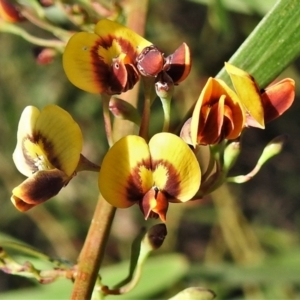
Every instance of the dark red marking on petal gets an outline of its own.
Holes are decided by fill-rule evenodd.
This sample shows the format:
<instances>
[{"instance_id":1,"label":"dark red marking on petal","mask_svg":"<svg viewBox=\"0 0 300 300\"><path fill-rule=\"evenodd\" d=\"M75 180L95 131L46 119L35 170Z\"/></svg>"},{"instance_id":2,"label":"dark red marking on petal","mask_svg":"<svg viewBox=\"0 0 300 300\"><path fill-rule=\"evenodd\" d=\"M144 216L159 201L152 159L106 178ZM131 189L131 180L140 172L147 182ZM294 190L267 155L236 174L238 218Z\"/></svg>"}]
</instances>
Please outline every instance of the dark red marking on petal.
<instances>
[{"instance_id":1,"label":"dark red marking on petal","mask_svg":"<svg viewBox=\"0 0 300 300\"><path fill-rule=\"evenodd\" d=\"M42 147L49 162L56 168L60 170L62 165L62 162L60 162L55 152L53 144L43 135L39 132L35 131L32 136L28 136L24 139L22 147L22 151L25 159L28 165L32 169L33 173L37 172L39 170L37 166L35 164L38 157L38 155L36 158L31 156L28 152L24 145L25 140L28 139L31 143L36 144L42 144Z\"/></svg>"},{"instance_id":2,"label":"dark red marking on petal","mask_svg":"<svg viewBox=\"0 0 300 300\"><path fill-rule=\"evenodd\" d=\"M140 73L144 76L149 76L156 77L162 70L164 63L164 59L163 54L156 46L152 45L150 46L143 49L143 50L137 58L137 67Z\"/></svg>"},{"instance_id":3,"label":"dark red marking on petal","mask_svg":"<svg viewBox=\"0 0 300 300\"><path fill-rule=\"evenodd\" d=\"M59 193L60 190L65 186L68 181L66 175L61 171L57 169L52 169L54 170L40 171L33 176L25 180L21 185L21 193L18 195L13 195L12 197L15 204L18 209L22 211L28 210L32 207L42 203L48 200Z\"/></svg>"},{"instance_id":4,"label":"dark red marking on petal","mask_svg":"<svg viewBox=\"0 0 300 300\"><path fill-rule=\"evenodd\" d=\"M124 92L132 88L138 81L140 76L137 70L133 64L125 64L125 65L127 72L127 81L125 86L124 87Z\"/></svg>"},{"instance_id":5,"label":"dark red marking on petal","mask_svg":"<svg viewBox=\"0 0 300 300\"><path fill-rule=\"evenodd\" d=\"M139 75L134 65L136 60L137 54L136 49L131 45L130 41L110 35L104 37L100 37L95 44L90 50L95 77L95 82L100 85L100 89L111 95L115 94L119 94L128 90L132 88L136 84L139 79ZM122 49L122 53L126 54L126 61L121 61L118 57L114 58L110 65L106 64L103 57L100 56L98 52L99 47L102 47L106 49L110 48L112 45L114 40L120 45Z\"/></svg>"},{"instance_id":6,"label":"dark red marking on petal","mask_svg":"<svg viewBox=\"0 0 300 300\"><path fill-rule=\"evenodd\" d=\"M32 172L32 173L36 173L39 170L35 163L35 158L34 158L30 155L29 154L27 150L24 146L24 142L25 142L26 138L23 140L22 147L22 152L27 165L29 166Z\"/></svg>"},{"instance_id":7,"label":"dark red marking on petal","mask_svg":"<svg viewBox=\"0 0 300 300\"><path fill-rule=\"evenodd\" d=\"M148 160L144 160L137 164L137 165L132 171L127 181L128 183L126 188L127 196L127 200L129 201L136 202L140 201L143 197L144 196L144 192L142 189L142 181L139 174L141 166L145 167L146 169L151 170L151 163L150 159Z\"/></svg>"}]
</instances>

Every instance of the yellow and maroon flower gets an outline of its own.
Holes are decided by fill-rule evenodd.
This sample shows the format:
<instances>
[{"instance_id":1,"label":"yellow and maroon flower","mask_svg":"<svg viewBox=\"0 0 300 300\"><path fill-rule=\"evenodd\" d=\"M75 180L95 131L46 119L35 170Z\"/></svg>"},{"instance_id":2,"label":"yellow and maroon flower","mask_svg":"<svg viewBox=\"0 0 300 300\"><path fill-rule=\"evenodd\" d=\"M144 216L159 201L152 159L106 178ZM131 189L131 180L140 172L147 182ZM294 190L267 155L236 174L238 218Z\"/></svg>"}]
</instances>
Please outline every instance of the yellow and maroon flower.
<instances>
[{"instance_id":1,"label":"yellow and maroon flower","mask_svg":"<svg viewBox=\"0 0 300 300\"><path fill-rule=\"evenodd\" d=\"M41 112L35 106L29 106L24 109L19 122L17 138L17 144L13 156L14 163L19 171L28 178L13 190L11 199L16 208L21 211L25 211L39 204L44 202L57 194L72 178L80 160L80 156L83 141L81 131L78 125L66 111L55 105L48 105Z\"/></svg>"},{"instance_id":2,"label":"yellow and maroon flower","mask_svg":"<svg viewBox=\"0 0 300 300\"><path fill-rule=\"evenodd\" d=\"M270 121L284 113L293 103L295 94L294 89L295 84L293 80L288 78L281 81L268 87L261 93L253 77L248 73L228 63L225 63L225 68L230 77L235 90L230 89L225 82L219 79L209 78L199 97L193 112L192 118L185 123L181 131L181 137L188 143L192 144L193 146L198 145L216 144L225 139L236 139L241 133L244 128L248 126L261 128L265 128L265 123Z\"/></svg>"},{"instance_id":3,"label":"yellow and maroon flower","mask_svg":"<svg viewBox=\"0 0 300 300\"><path fill-rule=\"evenodd\" d=\"M192 118L186 124L189 128L190 136L192 145L200 144L203 145L220 143L223 139L235 139L240 135L245 123L245 115L239 98L234 91L229 88L223 80L213 78L209 78L200 95L193 112Z\"/></svg>"},{"instance_id":4,"label":"yellow and maroon flower","mask_svg":"<svg viewBox=\"0 0 300 300\"><path fill-rule=\"evenodd\" d=\"M176 135L169 133L158 133L151 138L149 144L141 137L132 135L124 137L114 144L104 158L99 175L99 189L105 199L114 206L120 208L126 208L138 203L146 219L150 217L160 217L161 221L166 221L166 214L169 202L175 203L188 201L195 195L199 188L201 179L201 171L195 155L185 142Z\"/></svg>"},{"instance_id":5,"label":"yellow and maroon flower","mask_svg":"<svg viewBox=\"0 0 300 300\"><path fill-rule=\"evenodd\" d=\"M77 87L91 93L105 93L111 95L125 92L133 87L139 79L139 74L136 67L136 58L144 48L152 44L129 29L115 22L105 19L97 23L94 33L82 32L77 33L72 36L67 45L63 57L63 66L68 79Z\"/></svg>"}]
</instances>

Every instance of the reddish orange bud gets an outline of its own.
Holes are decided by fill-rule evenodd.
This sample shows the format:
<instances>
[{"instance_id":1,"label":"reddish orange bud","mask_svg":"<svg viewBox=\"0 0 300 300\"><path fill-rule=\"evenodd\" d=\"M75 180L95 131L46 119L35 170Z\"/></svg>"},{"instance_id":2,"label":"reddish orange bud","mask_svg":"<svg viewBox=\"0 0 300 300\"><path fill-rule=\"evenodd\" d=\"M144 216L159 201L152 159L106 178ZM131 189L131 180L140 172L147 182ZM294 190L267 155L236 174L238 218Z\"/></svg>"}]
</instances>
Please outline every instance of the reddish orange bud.
<instances>
[{"instance_id":1,"label":"reddish orange bud","mask_svg":"<svg viewBox=\"0 0 300 300\"><path fill-rule=\"evenodd\" d=\"M37 47L33 49L33 53L36 59L36 62L41 65L46 65L52 63L54 59L57 54L57 52L55 49L49 48Z\"/></svg>"},{"instance_id":2,"label":"reddish orange bud","mask_svg":"<svg viewBox=\"0 0 300 300\"><path fill-rule=\"evenodd\" d=\"M261 95L262 103L264 111L264 117L265 123L269 122L275 119L283 114L286 110L290 108L294 100L295 94L295 81L289 78L286 78L276 83L269 85L264 91ZM247 121L246 119L247 126L252 127L259 127L256 121L249 115L247 115Z\"/></svg>"},{"instance_id":3,"label":"reddish orange bud","mask_svg":"<svg viewBox=\"0 0 300 300\"><path fill-rule=\"evenodd\" d=\"M0 0L0 18L4 20L5 21L13 23L18 22L25 20L25 19L21 14L17 7L10 1L6 0Z\"/></svg>"},{"instance_id":4,"label":"reddish orange bud","mask_svg":"<svg viewBox=\"0 0 300 300\"><path fill-rule=\"evenodd\" d=\"M289 78L286 78L277 83L271 85L266 88L264 93L262 94L262 98L264 110L264 116L266 123L278 117L284 113L292 104L294 100L295 94L295 81Z\"/></svg>"}]
</instances>

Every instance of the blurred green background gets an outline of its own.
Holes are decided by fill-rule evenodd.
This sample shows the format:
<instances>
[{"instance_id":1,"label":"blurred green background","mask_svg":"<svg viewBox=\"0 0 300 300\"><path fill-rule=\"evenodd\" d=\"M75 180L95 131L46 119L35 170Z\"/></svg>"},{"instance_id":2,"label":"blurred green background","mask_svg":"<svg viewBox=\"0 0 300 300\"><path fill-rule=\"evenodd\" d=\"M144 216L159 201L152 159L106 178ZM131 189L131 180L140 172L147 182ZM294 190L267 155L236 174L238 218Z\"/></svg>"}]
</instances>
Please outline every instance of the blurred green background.
<instances>
[{"instance_id":1,"label":"blurred green background","mask_svg":"<svg viewBox=\"0 0 300 300\"><path fill-rule=\"evenodd\" d=\"M282 153L266 164L256 177L242 185L229 184L211 197L181 205L172 205L168 213L168 235L163 246L154 256L153 265L158 255L167 255L173 263L165 266L171 273L177 262L179 266L170 280L161 287L150 276L146 283L151 290L144 294L143 299L165 299L188 286L202 286L213 290L217 295L217 299L300 299L300 293L300 204L299 199L300 191L299 176L300 172L299 103L297 98L291 109L278 119L267 125L265 130L247 129L242 140L242 153L231 175L247 174L253 168L264 147L272 138L284 133L289 135L289 140ZM63 72L60 55L49 65L37 65L33 52L33 46L17 36L1 33L0 80L0 232L20 240L25 242L51 256L75 261L84 241L98 196L97 174L81 173L54 199L26 213L19 213L10 202L11 190L25 179L16 169L11 158L16 142L17 127L20 115L25 106L32 105L40 108L51 103L57 104L70 112L82 129L84 136L84 155L94 162L99 163L108 148L104 133L100 97L83 92L70 84ZM193 63L192 71L188 79L176 88L172 111L174 124L197 98L207 78L216 75L223 65L239 47L275 2L271 1L232 0L222 1L196 0L192 1L152 0L149 4L146 37L167 54L172 52L184 41L191 47ZM109 266L129 258L131 243L141 226L153 223L143 221L139 208L135 206L129 209L117 211L107 250L104 265ZM21 294L13 294L12 299L24 295L21 289L39 286L35 281L0 272L0 299L5 299L5 290L20 290ZM296 96L298 91L300 60L296 60L280 77L292 77L296 82ZM151 131L156 132L160 130L162 112L158 100L153 107ZM30 24L23 23L25 27L40 36L47 36L44 32ZM148 272L152 277L159 277L159 266ZM65 284L54 289L65 289ZM49 298L60 297L49 294ZM35 299L41 299L38 293ZM177 257L174 253L183 254Z\"/></svg>"}]
</instances>

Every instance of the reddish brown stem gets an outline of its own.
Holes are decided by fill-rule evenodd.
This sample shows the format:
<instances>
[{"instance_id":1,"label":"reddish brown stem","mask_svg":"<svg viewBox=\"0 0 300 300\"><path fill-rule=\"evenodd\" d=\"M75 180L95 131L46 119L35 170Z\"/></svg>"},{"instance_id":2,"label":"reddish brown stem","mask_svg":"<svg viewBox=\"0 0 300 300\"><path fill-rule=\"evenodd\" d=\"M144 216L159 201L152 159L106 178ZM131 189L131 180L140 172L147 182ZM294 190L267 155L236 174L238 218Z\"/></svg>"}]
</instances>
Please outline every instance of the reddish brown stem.
<instances>
[{"instance_id":1,"label":"reddish brown stem","mask_svg":"<svg viewBox=\"0 0 300 300\"><path fill-rule=\"evenodd\" d=\"M74 287L71 297L71 299L77 300L90 299L94 288L95 282L97 278L99 269L103 258L106 244L110 231L115 212L115 208L105 201L103 197L99 196L99 198L89 230L86 240L79 257L77 274L75 278Z\"/></svg>"}]
</instances>

